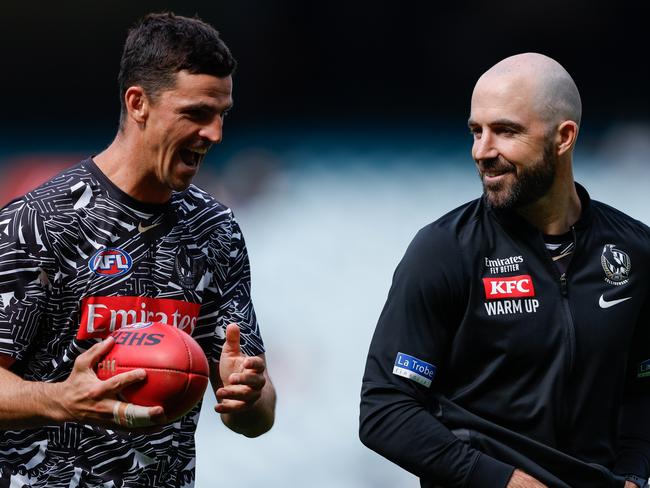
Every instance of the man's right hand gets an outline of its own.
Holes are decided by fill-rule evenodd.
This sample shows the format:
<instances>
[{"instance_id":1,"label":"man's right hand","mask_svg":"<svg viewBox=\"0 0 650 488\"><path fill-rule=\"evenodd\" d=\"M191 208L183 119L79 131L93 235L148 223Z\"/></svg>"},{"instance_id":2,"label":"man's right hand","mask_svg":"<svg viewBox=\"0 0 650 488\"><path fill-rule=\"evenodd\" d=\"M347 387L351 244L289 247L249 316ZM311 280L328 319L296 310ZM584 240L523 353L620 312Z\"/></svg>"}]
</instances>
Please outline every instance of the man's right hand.
<instances>
[{"instance_id":1,"label":"man's right hand","mask_svg":"<svg viewBox=\"0 0 650 488\"><path fill-rule=\"evenodd\" d=\"M507 486L507 488L548 488L547 486L531 476L522 471L518 469L515 469Z\"/></svg>"},{"instance_id":2,"label":"man's right hand","mask_svg":"<svg viewBox=\"0 0 650 488\"><path fill-rule=\"evenodd\" d=\"M118 399L118 395L125 387L144 380L147 372L143 369L137 369L116 375L105 381L100 380L95 373L95 367L114 345L114 338L110 337L96 344L76 358L71 375L64 382L47 385L51 387L56 386L58 395L53 399L59 408L57 420L99 425L109 428L127 428L131 430L135 428L144 428L164 424L165 420L163 407L144 407L123 402Z\"/></svg>"}]
</instances>

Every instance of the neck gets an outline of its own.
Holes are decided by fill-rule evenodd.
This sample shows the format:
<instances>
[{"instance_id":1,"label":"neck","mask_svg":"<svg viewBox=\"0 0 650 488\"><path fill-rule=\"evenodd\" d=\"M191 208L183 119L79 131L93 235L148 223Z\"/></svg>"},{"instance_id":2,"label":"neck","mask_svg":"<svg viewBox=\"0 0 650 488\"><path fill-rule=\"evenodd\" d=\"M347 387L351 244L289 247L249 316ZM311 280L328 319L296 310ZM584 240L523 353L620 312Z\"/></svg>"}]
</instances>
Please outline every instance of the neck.
<instances>
[{"instance_id":1,"label":"neck","mask_svg":"<svg viewBox=\"0 0 650 488\"><path fill-rule=\"evenodd\" d=\"M582 208L581 202L576 190L573 178L554 183L550 191L544 196L535 202L525 207L516 210L521 216L544 234L549 235L559 235L567 233L580 217Z\"/></svg>"},{"instance_id":2,"label":"neck","mask_svg":"<svg viewBox=\"0 0 650 488\"><path fill-rule=\"evenodd\" d=\"M139 146L138 142L121 130L110 145L103 151L92 158L101 171L121 190L135 199L147 203L166 203L172 195L172 190L162 185L150 167L150 162Z\"/></svg>"}]
</instances>

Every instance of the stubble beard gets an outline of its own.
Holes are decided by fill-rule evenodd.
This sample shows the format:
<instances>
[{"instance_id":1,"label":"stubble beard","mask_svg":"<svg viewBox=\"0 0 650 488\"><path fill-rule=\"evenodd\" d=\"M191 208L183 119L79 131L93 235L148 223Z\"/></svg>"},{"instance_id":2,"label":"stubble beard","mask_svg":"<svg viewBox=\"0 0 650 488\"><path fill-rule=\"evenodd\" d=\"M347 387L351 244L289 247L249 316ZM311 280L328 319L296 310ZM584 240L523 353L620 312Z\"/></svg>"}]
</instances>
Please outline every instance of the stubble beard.
<instances>
[{"instance_id":1,"label":"stubble beard","mask_svg":"<svg viewBox=\"0 0 650 488\"><path fill-rule=\"evenodd\" d=\"M479 174L483 187L484 198L492 208L501 209L519 209L535 202L545 195L550 190L555 178L557 163L557 159L553 151L553 144L549 141L544 144L543 154L539 159L519 169L519 174L514 173L515 181L511 183L500 182L487 186L479 169ZM515 167L510 162L504 159L496 159L492 161L481 163L483 171L496 167L502 168L506 166Z\"/></svg>"}]
</instances>

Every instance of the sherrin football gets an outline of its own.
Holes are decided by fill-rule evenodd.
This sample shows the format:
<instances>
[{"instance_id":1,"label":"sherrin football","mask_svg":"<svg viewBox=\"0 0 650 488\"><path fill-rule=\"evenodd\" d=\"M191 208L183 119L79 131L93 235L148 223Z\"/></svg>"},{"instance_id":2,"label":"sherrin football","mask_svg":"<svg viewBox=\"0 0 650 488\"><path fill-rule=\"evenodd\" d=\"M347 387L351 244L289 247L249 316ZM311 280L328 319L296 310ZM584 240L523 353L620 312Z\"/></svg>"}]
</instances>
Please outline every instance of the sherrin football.
<instances>
[{"instance_id":1,"label":"sherrin football","mask_svg":"<svg viewBox=\"0 0 650 488\"><path fill-rule=\"evenodd\" d=\"M97 375L100 379L105 380L117 374L141 368L146 370L146 379L123 389L121 393L123 401L144 406L162 406L169 421L175 420L187 413L202 397L208 383L209 375L208 361L202 349L190 335L175 327L158 322L144 322L124 326L110 334L115 338L115 345L97 366Z\"/></svg>"}]
</instances>

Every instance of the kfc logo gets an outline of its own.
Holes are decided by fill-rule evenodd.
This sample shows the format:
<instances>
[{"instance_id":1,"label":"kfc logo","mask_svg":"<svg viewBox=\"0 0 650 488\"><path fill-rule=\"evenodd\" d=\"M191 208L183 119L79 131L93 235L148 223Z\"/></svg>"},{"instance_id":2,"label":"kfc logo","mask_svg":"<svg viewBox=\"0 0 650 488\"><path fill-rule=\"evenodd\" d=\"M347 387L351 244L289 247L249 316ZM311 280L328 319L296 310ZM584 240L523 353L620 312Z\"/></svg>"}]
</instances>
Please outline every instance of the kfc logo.
<instances>
[{"instance_id":1,"label":"kfc logo","mask_svg":"<svg viewBox=\"0 0 650 488\"><path fill-rule=\"evenodd\" d=\"M82 299L80 325L76 339L105 338L114 331L126 326L142 322L161 322L180 329L191 335L195 327L200 309L200 304L178 300L157 298L125 296L101 297L92 296Z\"/></svg>"},{"instance_id":2,"label":"kfc logo","mask_svg":"<svg viewBox=\"0 0 650 488\"><path fill-rule=\"evenodd\" d=\"M132 264L132 260L128 253L118 248L106 248L99 251L93 255L89 262L89 267L95 274L105 276L118 276L127 273L131 268Z\"/></svg>"},{"instance_id":3,"label":"kfc logo","mask_svg":"<svg viewBox=\"0 0 650 488\"><path fill-rule=\"evenodd\" d=\"M485 291L486 299L514 298L521 297L528 297L535 296L534 286L530 275L518 275L520 276L489 278L483 278L483 282Z\"/></svg>"}]
</instances>

